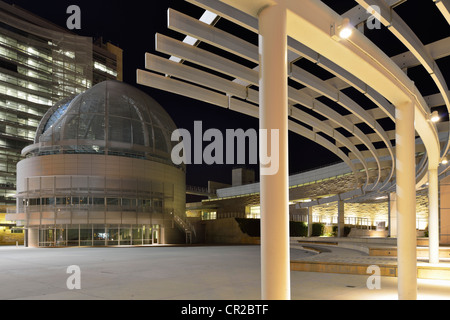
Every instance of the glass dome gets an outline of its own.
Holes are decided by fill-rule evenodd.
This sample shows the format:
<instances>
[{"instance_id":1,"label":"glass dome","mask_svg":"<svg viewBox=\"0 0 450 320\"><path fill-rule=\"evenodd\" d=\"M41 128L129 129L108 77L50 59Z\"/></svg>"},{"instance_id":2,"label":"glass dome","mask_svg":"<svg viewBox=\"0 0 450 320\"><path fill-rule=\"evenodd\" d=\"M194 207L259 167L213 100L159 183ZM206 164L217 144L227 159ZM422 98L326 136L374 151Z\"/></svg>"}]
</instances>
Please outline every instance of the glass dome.
<instances>
[{"instance_id":1,"label":"glass dome","mask_svg":"<svg viewBox=\"0 0 450 320\"><path fill-rule=\"evenodd\" d=\"M45 114L38 127L34 145L23 150L25 154L37 156L41 155L65 153L89 153L115 155L151 159L156 158L170 162L171 145L171 134L176 128L174 122L163 108L152 98L134 87L118 81L106 81L96 85L84 93L61 100Z\"/></svg>"}]
</instances>

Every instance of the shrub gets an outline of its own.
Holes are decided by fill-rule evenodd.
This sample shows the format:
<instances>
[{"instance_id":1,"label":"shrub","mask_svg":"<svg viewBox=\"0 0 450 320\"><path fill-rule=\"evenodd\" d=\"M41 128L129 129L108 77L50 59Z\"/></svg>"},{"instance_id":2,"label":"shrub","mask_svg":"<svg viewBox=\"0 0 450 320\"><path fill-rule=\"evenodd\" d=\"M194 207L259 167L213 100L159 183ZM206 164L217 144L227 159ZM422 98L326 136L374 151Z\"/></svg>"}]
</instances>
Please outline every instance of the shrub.
<instances>
[{"instance_id":1,"label":"shrub","mask_svg":"<svg viewBox=\"0 0 450 320\"><path fill-rule=\"evenodd\" d=\"M313 223L312 226L312 232L311 236L322 236L324 234L324 230L325 228L324 224L320 223Z\"/></svg>"},{"instance_id":2,"label":"shrub","mask_svg":"<svg viewBox=\"0 0 450 320\"><path fill-rule=\"evenodd\" d=\"M308 232L308 227L306 223L302 222L300 222L290 221L290 236L293 237L306 237Z\"/></svg>"},{"instance_id":3,"label":"shrub","mask_svg":"<svg viewBox=\"0 0 450 320\"><path fill-rule=\"evenodd\" d=\"M251 219L239 218L235 218L238 223L240 228L242 232L247 234L252 237L260 237L260 219Z\"/></svg>"},{"instance_id":4,"label":"shrub","mask_svg":"<svg viewBox=\"0 0 450 320\"><path fill-rule=\"evenodd\" d=\"M344 237L347 237L348 235L351 231L351 227L345 226L344 227ZM332 236L337 236L338 234L338 226L333 226L332 231L333 229Z\"/></svg>"},{"instance_id":5,"label":"shrub","mask_svg":"<svg viewBox=\"0 0 450 320\"><path fill-rule=\"evenodd\" d=\"M242 232L247 234L252 237L260 237L260 219L255 219L235 218ZM291 237L306 237L308 229L307 224L303 222L299 222L289 221L289 232Z\"/></svg>"}]
</instances>

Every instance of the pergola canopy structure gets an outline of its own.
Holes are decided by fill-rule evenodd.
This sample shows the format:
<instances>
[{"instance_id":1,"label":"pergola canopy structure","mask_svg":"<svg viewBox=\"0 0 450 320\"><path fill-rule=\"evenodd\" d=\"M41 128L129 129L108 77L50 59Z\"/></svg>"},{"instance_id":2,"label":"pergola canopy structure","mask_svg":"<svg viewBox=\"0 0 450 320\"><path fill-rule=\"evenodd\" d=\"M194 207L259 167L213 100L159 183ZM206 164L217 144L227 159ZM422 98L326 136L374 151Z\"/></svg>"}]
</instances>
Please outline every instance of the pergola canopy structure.
<instances>
[{"instance_id":1,"label":"pergola canopy structure","mask_svg":"<svg viewBox=\"0 0 450 320\"><path fill-rule=\"evenodd\" d=\"M430 120L431 108L442 106L450 107L448 86L435 60L445 58L450 52L450 37L424 45L395 11L391 7L397 5L396 1L376 1L370 4L364 1L357 1L355 7L341 16L320 1L293 1L288 20L293 27L288 28L299 32L289 34L288 43L289 80L289 102L290 130L317 143L331 151L348 164L358 180L357 188L378 198L381 193L392 192L395 187L395 133L392 129L395 124L395 104L413 100L415 104L415 125L418 141L416 152L417 156L416 179L418 189L427 183L427 166L437 167L449 151L448 122L439 124L439 129ZM169 59L146 53L146 69L154 72L138 70L138 83L203 101L251 116L258 117L258 73L259 65L258 46L233 32L215 26L220 19L225 19L251 32L258 33L257 13L262 4L269 5L274 1L239 1L187 0L205 10L205 14L198 19L172 9L168 9L168 28L186 35L184 42L160 34L156 35L156 50L169 56ZM381 10L380 21L411 51L389 57L361 32L353 32L351 40L335 41L330 35L330 26L338 26L346 16L354 23L356 30L363 30L356 25L364 24L371 16L368 12L370 6L378 6ZM421 63L439 88L439 93L424 97L404 71ZM311 62L334 77L323 78L302 67ZM302 27L295 27L300 18L294 10L305 12ZM367 99L365 106L358 103L362 99L357 95L364 95ZM440 173L444 173L448 166L439 166ZM208 45L208 50L199 47L200 43ZM313 30L306 29L309 24Z\"/></svg>"},{"instance_id":2,"label":"pergola canopy structure","mask_svg":"<svg viewBox=\"0 0 450 320\"><path fill-rule=\"evenodd\" d=\"M437 183L437 175L445 176L449 165L440 165L450 150L449 120L436 124L431 120L432 108L440 107L448 115L450 108L450 95L440 59L445 59L450 53L448 0L430 2L437 14L428 18L444 26L443 37L425 45L396 10L410 5L409 1L381 0L355 0L352 8L340 15L332 7L337 5L333 1L301 0L186 0L194 5L204 9L205 13L199 20L172 9L168 10L168 28L186 35L184 42L160 34L156 34L156 50L168 56L168 60L152 54L146 54L146 71L138 70L138 83L199 100L261 119L264 112L261 99L267 94L262 87L265 80L262 70L273 62L262 64L268 49L264 45L264 37L272 38L262 19L263 13L279 10L271 16L286 25L287 62L283 64L289 83L287 90L287 112L290 130L325 147L344 161L354 173L357 183L354 192L338 196L339 200L357 201L358 198L378 197L384 193L399 192L399 211L412 210L406 203L415 190L424 186L427 181ZM367 34L378 21L380 33L388 31L405 51L389 57L385 46L376 44ZM405 70L418 66L424 69L437 90L431 94L424 95ZM433 217L433 225L430 217L430 244L436 227L435 191L430 199L430 213ZM337 31L349 20L352 33L349 39L341 39ZM235 32L236 28L245 31L245 37ZM259 44L254 42L258 34ZM315 202L303 204L310 206Z\"/></svg>"}]
</instances>

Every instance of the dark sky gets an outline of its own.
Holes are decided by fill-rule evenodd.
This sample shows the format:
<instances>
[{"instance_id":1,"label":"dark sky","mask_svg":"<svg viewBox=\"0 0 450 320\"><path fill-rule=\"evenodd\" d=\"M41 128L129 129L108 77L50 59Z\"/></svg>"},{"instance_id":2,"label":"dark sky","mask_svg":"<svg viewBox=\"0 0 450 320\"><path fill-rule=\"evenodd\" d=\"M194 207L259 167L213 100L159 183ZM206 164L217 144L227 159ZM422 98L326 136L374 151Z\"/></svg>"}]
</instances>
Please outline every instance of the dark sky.
<instances>
[{"instance_id":1,"label":"dark sky","mask_svg":"<svg viewBox=\"0 0 450 320\"><path fill-rule=\"evenodd\" d=\"M75 4L81 8L81 30L75 32L80 35L94 37L102 36L104 40L111 42L124 50L124 81L146 92L158 101L172 117L178 127L188 129L192 134L194 121L199 120L203 121L203 129L214 128L220 129L224 134L226 129L244 129L253 128L258 129L258 120L235 112L190 99L142 86L136 84L136 69L144 69L144 56L146 52L155 53L154 37L157 32L182 40L184 36L167 29L167 11L169 7L199 18L204 11L182 0L140 1L131 0L125 1L100 1L92 0L88 1L44 0L35 1L25 0L6 0L5 2L19 6L64 27L69 16L66 12L68 6ZM341 161L334 154L313 143L290 132L290 171L293 173ZM231 183L231 173L232 165L219 165L209 166L189 165L187 169L187 183L191 185L206 186L208 180Z\"/></svg>"}]
</instances>

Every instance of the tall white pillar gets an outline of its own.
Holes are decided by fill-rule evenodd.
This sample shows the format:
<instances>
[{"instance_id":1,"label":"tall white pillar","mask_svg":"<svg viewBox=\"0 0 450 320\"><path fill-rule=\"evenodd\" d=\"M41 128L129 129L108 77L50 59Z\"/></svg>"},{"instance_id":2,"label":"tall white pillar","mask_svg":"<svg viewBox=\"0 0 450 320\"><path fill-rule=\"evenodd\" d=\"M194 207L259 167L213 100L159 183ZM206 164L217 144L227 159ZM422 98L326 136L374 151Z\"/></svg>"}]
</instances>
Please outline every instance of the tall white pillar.
<instances>
[{"instance_id":1,"label":"tall white pillar","mask_svg":"<svg viewBox=\"0 0 450 320\"><path fill-rule=\"evenodd\" d=\"M344 201L340 200L338 202L338 232L337 236L340 237L344 237L345 233L344 231L345 227L345 205Z\"/></svg>"},{"instance_id":2,"label":"tall white pillar","mask_svg":"<svg viewBox=\"0 0 450 320\"><path fill-rule=\"evenodd\" d=\"M389 209L388 207L389 213L389 236L392 238L397 238L397 209L396 194L394 193L390 193L389 196L389 204L388 202Z\"/></svg>"},{"instance_id":3,"label":"tall white pillar","mask_svg":"<svg viewBox=\"0 0 450 320\"><path fill-rule=\"evenodd\" d=\"M313 211L313 207L311 206L309 207L308 208L308 237L311 237L312 233L312 229L313 217L312 219Z\"/></svg>"},{"instance_id":4,"label":"tall white pillar","mask_svg":"<svg viewBox=\"0 0 450 320\"><path fill-rule=\"evenodd\" d=\"M417 247L416 224L415 155L414 103L405 103L400 105L396 106L396 174L397 186L396 191L397 199L397 236L398 258L398 297L402 300L413 300L417 299Z\"/></svg>"},{"instance_id":5,"label":"tall white pillar","mask_svg":"<svg viewBox=\"0 0 450 320\"><path fill-rule=\"evenodd\" d=\"M39 228L27 228L27 237L26 241L27 243L27 247L35 248L39 247Z\"/></svg>"},{"instance_id":6,"label":"tall white pillar","mask_svg":"<svg viewBox=\"0 0 450 320\"><path fill-rule=\"evenodd\" d=\"M429 180L428 178L429 206L429 221L428 225L429 239L429 263L435 264L439 263L439 189L438 174L438 170L434 168L429 168L428 174Z\"/></svg>"},{"instance_id":7,"label":"tall white pillar","mask_svg":"<svg viewBox=\"0 0 450 320\"><path fill-rule=\"evenodd\" d=\"M272 175L261 175L260 180L261 216L261 266L262 300L287 300L291 298L290 287L289 223L288 166L288 102L287 71L287 13L285 4L277 4L262 9L259 15L260 90L260 129L267 130L269 138L272 130L279 130L279 145L266 149L275 152L279 151L279 159L278 172Z\"/></svg>"}]
</instances>

